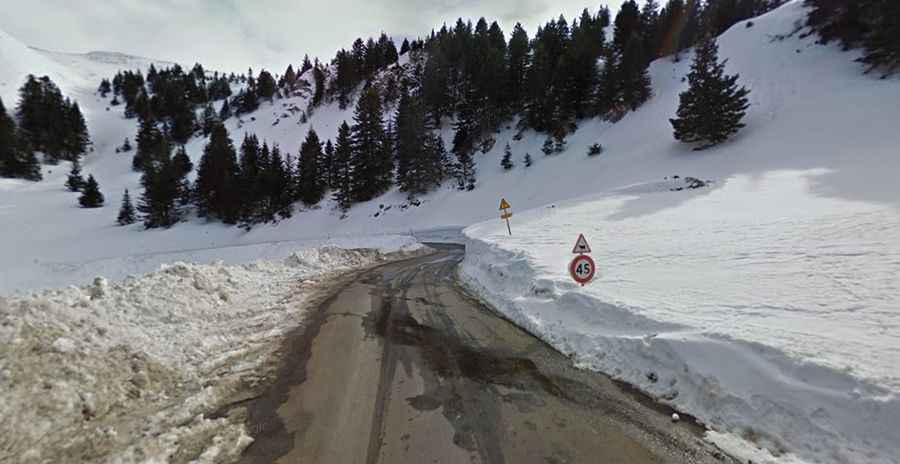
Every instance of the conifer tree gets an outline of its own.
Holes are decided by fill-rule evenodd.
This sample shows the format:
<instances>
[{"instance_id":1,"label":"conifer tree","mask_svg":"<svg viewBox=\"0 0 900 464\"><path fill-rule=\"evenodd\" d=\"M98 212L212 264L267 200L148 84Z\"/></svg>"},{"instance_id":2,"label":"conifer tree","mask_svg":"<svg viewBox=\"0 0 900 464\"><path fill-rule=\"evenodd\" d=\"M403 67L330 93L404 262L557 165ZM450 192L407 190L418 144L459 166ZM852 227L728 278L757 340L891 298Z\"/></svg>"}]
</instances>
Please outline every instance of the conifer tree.
<instances>
[{"instance_id":1,"label":"conifer tree","mask_svg":"<svg viewBox=\"0 0 900 464\"><path fill-rule=\"evenodd\" d=\"M84 185L79 201L80 205L85 208L95 208L102 207L104 202L104 197L100 191L99 186L93 175L90 175Z\"/></svg>"},{"instance_id":2,"label":"conifer tree","mask_svg":"<svg viewBox=\"0 0 900 464\"><path fill-rule=\"evenodd\" d=\"M322 183L324 170L320 163L323 158L322 145L314 129L310 129L300 149L298 195L300 200L307 205L314 205L321 201L325 194L326 186Z\"/></svg>"},{"instance_id":3,"label":"conifer tree","mask_svg":"<svg viewBox=\"0 0 900 464\"><path fill-rule=\"evenodd\" d=\"M323 185L325 185L327 189L333 189L337 183L337 172L335 160L335 149L330 139L327 140L323 150L323 160L320 164L323 170Z\"/></svg>"},{"instance_id":4,"label":"conifer tree","mask_svg":"<svg viewBox=\"0 0 900 464\"><path fill-rule=\"evenodd\" d=\"M72 166L67 178L65 185L68 190L72 192L76 192L82 190L85 185L85 180L81 173L81 169L80 162L77 160L72 162Z\"/></svg>"},{"instance_id":5,"label":"conifer tree","mask_svg":"<svg viewBox=\"0 0 900 464\"><path fill-rule=\"evenodd\" d=\"M550 155L554 153L554 145L553 140L551 137L547 137L544 142L542 146L541 150L544 154L549 156Z\"/></svg>"},{"instance_id":6,"label":"conifer tree","mask_svg":"<svg viewBox=\"0 0 900 464\"><path fill-rule=\"evenodd\" d=\"M122 202L117 219L117 223L122 226L133 224L136 220L136 214L128 190L126 189L123 196Z\"/></svg>"},{"instance_id":7,"label":"conifer tree","mask_svg":"<svg viewBox=\"0 0 900 464\"><path fill-rule=\"evenodd\" d=\"M280 149L277 144L272 147L270 157L265 174L267 189L269 210L266 215L270 220L274 221L278 218L284 219L292 216L292 207L293 199L291 182L292 182L291 174L282 157Z\"/></svg>"},{"instance_id":8,"label":"conifer tree","mask_svg":"<svg viewBox=\"0 0 900 464\"><path fill-rule=\"evenodd\" d=\"M1 99L0 100L0 174L7 176L13 176L10 165L15 165L19 154L17 150L18 142L16 135L16 126L14 120L8 115Z\"/></svg>"},{"instance_id":9,"label":"conifer tree","mask_svg":"<svg viewBox=\"0 0 900 464\"><path fill-rule=\"evenodd\" d=\"M184 206L190 203L192 194L187 177L193 168L193 164L187 154L185 147L181 145L172 160L172 173L171 177L175 185L174 186L177 190L176 195L181 205Z\"/></svg>"},{"instance_id":10,"label":"conifer tree","mask_svg":"<svg viewBox=\"0 0 900 464\"><path fill-rule=\"evenodd\" d=\"M260 73L256 82L257 88L257 95L261 98L271 101L276 91L276 83L273 77L268 71L262 70Z\"/></svg>"},{"instance_id":11,"label":"conifer tree","mask_svg":"<svg viewBox=\"0 0 900 464\"><path fill-rule=\"evenodd\" d=\"M237 222L241 208L239 200L237 154L226 129L223 125L217 125L213 130L200 161L197 175L195 196L198 212L201 216L211 216L216 217L229 224L233 224Z\"/></svg>"},{"instance_id":12,"label":"conifer tree","mask_svg":"<svg viewBox=\"0 0 900 464\"><path fill-rule=\"evenodd\" d=\"M332 186L333 192L333 197L339 208L343 211L348 210L353 202L352 177L354 174L352 165L353 151L351 129L345 120L339 127L335 145L334 164L335 180Z\"/></svg>"},{"instance_id":13,"label":"conifer tree","mask_svg":"<svg viewBox=\"0 0 900 464\"><path fill-rule=\"evenodd\" d=\"M137 208L141 215L145 228L171 227L181 220L183 214L182 203L178 198L184 194L185 180L181 173L184 168L178 168L166 151L161 157L148 164L142 173L141 182L143 191Z\"/></svg>"},{"instance_id":14,"label":"conifer tree","mask_svg":"<svg viewBox=\"0 0 900 464\"><path fill-rule=\"evenodd\" d=\"M423 178L422 165L427 156L423 148L426 129L425 115L417 101L409 92L408 88L404 85L400 97L394 121L395 135L396 181L401 191L406 192L411 196L424 193L426 179Z\"/></svg>"},{"instance_id":15,"label":"conifer tree","mask_svg":"<svg viewBox=\"0 0 900 464\"><path fill-rule=\"evenodd\" d=\"M517 110L524 94L525 78L529 63L529 53L530 47L527 33L520 23L516 23L507 48L508 78L508 99Z\"/></svg>"},{"instance_id":16,"label":"conifer tree","mask_svg":"<svg viewBox=\"0 0 900 464\"><path fill-rule=\"evenodd\" d=\"M211 102L205 106L204 111L202 115L202 132L203 136L208 136L212 130L215 125L220 123L219 118L215 111Z\"/></svg>"},{"instance_id":17,"label":"conifer tree","mask_svg":"<svg viewBox=\"0 0 900 464\"><path fill-rule=\"evenodd\" d=\"M528 153L526 153L524 157L524 165L526 168L531 166L533 163L533 161L531 155Z\"/></svg>"},{"instance_id":18,"label":"conifer tree","mask_svg":"<svg viewBox=\"0 0 900 464\"><path fill-rule=\"evenodd\" d=\"M352 168L352 184L353 202L367 201L387 191L391 187L393 172L393 159L385 149L385 131L382 116L381 102L377 90L374 86L369 86L363 93L356 106L352 131L353 150L351 162Z\"/></svg>"},{"instance_id":19,"label":"conifer tree","mask_svg":"<svg viewBox=\"0 0 900 464\"><path fill-rule=\"evenodd\" d=\"M900 69L900 2L893 0L865 0L866 11L870 12L871 22L870 32L866 36L863 42L865 53L860 61L868 66L866 73L879 68L884 69L884 78Z\"/></svg>"},{"instance_id":20,"label":"conifer tree","mask_svg":"<svg viewBox=\"0 0 900 464\"><path fill-rule=\"evenodd\" d=\"M227 97L224 101L219 113L219 117L220 121L225 121L229 119L233 114Z\"/></svg>"},{"instance_id":21,"label":"conifer tree","mask_svg":"<svg viewBox=\"0 0 900 464\"><path fill-rule=\"evenodd\" d=\"M98 88L98 93L100 93L101 97L104 98L111 92L112 88L111 89L111 84L109 80L105 78L101 80L101 83Z\"/></svg>"},{"instance_id":22,"label":"conifer tree","mask_svg":"<svg viewBox=\"0 0 900 464\"><path fill-rule=\"evenodd\" d=\"M501 165L504 170L509 170L513 168L514 164L511 159L512 155L511 146L507 143L504 151L504 155L501 161Z\"/></svg>"},{"instance_id":23,"label":"conifer tree","mask_svg":"<svg viewBox=\"0 0 900 464\"><path fill-rule=\"evenodd\" d=\"M34 181L42 180L40 165L25 136L17 128L14 120L7 113L2 101L0 99L0 176L9 177L16 177Z\"/></svg>"},{"instance_id":24,"label":"conifer tree","mask_svg":"<svg viewBox=\"0 0 900 464\"><path fill-rule=\"evenodd\" d=\"M141 120L136 140L137 147L132 162L132 169L136 171L140 171L146 168L150 163L161 160L168 157L170 153L170 144L164 133L159 129L156 122L149 120Z\"/></svg>"},{"instance_id":25,"label":"conifer tree","mask_svg":"<svg viewBox=\"0 0 900 464\"><path fill-rule=\"evenodd\" d=\"M244 228L260 221L264 204L265 190L262 179L262 173L266 166L261 162L260 157L261 148L257 136L246 132L240 148L238 187L242 194L242 208L240 214Z\"/></svg>"},{"instance_id":26,"label":"conifer tree","mask_svg":"<svg viewBox=\"0 0 900 464\"><path fill-rule=\"evenodd\" d=\"M718 46L713 38L707 36L697 47L688 80L690 85L689 89L682 93L676 119L669 120L674 128L674 136L677 140L689 143L701 141L702 145L694 149L700 150L723 142L743 127L742 120L749 105L747 97L749 90L736 84L738 74L728 76L724 74L725 63L718 62Z\"/></svg>"}]
</instances>

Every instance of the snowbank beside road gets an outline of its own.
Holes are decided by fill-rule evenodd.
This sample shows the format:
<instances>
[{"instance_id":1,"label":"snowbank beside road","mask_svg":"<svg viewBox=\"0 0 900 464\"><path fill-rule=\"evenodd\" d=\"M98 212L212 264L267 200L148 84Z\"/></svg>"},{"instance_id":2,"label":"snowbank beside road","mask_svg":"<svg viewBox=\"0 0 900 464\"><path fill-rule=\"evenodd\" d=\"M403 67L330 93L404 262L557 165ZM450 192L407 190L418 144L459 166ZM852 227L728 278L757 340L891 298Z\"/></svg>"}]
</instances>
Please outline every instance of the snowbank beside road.
<instances>
[{"instance_id":1,"label":"snowbank beside road","mask_svg":"<svg viewBox=\"0 0 900 464\"><path fill-rule=\"evenodd\" d=\"M120 256L97 257L103 255L102 242L72 249L80 249L82 257L74 259L48 260L24 254L19 257L8 257L0 271L0 295L23 294L38 290L56 288L72 285L84 285L91 282L95 276L101 275L110 280L120 280L154 271L164 264L181 261L197 264L210 264L218 262L231 265L247 263L259 260L273 260L285 258L300 249L313 249L326 246L348 249L355 248L370 248L388 252L397 250L417 243L412 237L392 234L348 236L318 239L292 240L270 240L257 243L237 243L215 244L205 247L196 247L209 238L194 230L199 238L195 240L185 234L176 236L170 241L160 241L150 232L143 232L149 236L148 243L141 244L155 251L143 252L125 252ZM161 251L154 250L162 246L169 246ZM214 232L220 232L225 228L219 227ZM193 225L185 224L180 227L188 228Z\"/></svg>"},{"instance_id":2,"label":"snowbank beside road","mask_svg":"<svg viewBox=\"0 0 900 464\"><path fill-rule=\"evenodd\" d=\"M250 441L242 426L225 418L206 418L231 394L259 381L262 365L276 347L282 335L302 322L311 285L346 271L383 261L385 254L373 249L350 250L324 247L297 250L283 259L233 266L222 264L202 265L179 263L164 266L158 272L112 284L99 277L93 285L48 291L26 298L0 298L0 438L0 462L186 462L196 459L204 462L237 456ZM394 249L416 250L412 239L396 240Z\"/></svg>"},{"instance_id":3,"label":"snowbank beside road","mask_svg":"<svg viewBox=\"0 0 900 464\"><path fill-rule=\"evenodd\" d=\"M787 452L808 461L851 463L900 463L900 324L897 301L900 292L900 212L890 206L817 196L814 185L827 171L773 171L759 176L735 176L695 190L670 191L682 185L669 181L631 186L610 194L519 213L514 218L512 238L500 220L474 225L464 231L470 240L461 274L469 286L506 315L584 365L629 382L720 431L733 433L783 455ZM594 282L583 288L575 285L566 272L572 246L581 231L587 236L599 268Z\"/></svg>"}]
</instances>

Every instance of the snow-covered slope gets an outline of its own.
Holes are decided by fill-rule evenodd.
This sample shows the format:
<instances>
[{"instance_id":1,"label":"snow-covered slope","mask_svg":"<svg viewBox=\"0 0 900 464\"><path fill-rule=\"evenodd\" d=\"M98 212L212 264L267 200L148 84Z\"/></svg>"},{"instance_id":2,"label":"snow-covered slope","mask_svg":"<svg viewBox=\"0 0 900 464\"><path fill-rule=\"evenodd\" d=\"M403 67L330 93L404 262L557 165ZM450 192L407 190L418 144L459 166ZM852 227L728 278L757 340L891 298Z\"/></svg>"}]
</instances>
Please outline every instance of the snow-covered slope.
<instances>
[{"instance_id":1,"label":"snow-covered slope","mask_svg":"<svg viewBox=\"0 0 900 464\"><path fill-rule=\"evenodd\" d=\"M104 209L83 210L62 186L68 166L47 167L41 184L0 179L0 221L7 225L0 238L0 294L87 281L96 273L114 277L153 270L162 262L186 255L200 263L231 255L224 249L263 250L272 258L290 248L267 243L304 239L324 239L494 221L468 229L474 243L467 269L487 273L511 259L517 276L540 279L550 290L547 305L521 322L550 338L539 322L568 316L587 320L580 327L632 333L629 344L652 333L690 333L705 336L703 344L680 343L678 336L647 338L646 348L677 347L644 363L627 359L636 366L686 362L697 375L678 378L680 405L716 424L772 447L829 462L897 462L895 411L900 345L895 337L898 263L895 235L900 194L895 178L900 169L900 81L863 75L854 56L794 33L806 13L798 0L762 17L735 25L719 39L721 56L752 92L746 128L725 145L698 153L674 141L668 120L675 112L691 58L659 60L650 65L655 97L614 125L600 120L582 121L562 154L546 158L539 150L545 136L527 131L516 141L514 123L497 135L493 150L477 155L478 187L472 192L458 192L449 185L422 198L421 206L409 207L403 194L393 191L369 203L354 206L344 220L329 201L274 226L261 226L249 231L194 219L168 230L142 231L140 225L117 227L113 224L123 189L139 192L139 177L130 170L130 156L113 152L124 137L133 137L137 125L93 93L101 75L109 75L107 64L37 52L0 34L0 89L8 107L25 72L47 73L80 102L96 145L83 170L96 176L108 201ZM294 154L311 126L324 138L332 138L342 120L352 121L352 110L325 104L301 123L306 96L266 103L255 113L227 123L236 145L248 131ZM579 231L590 231L603 268L599 281L584 291L564 285L562 261ZM694 191L653 193L676 174L714 180L710 187ZM597 345L575 345L574 334L561 348L579 352L585 364L615 373L613 358L598 362ZM498 234L497 203L504 196L513 204L513 240ZM552 312L560 294L587 308L573 316ZM716 371L718 357L740 364L768 360L750 370ZM503 281L483 290L500 306L511 294ZM507 172L499 167L505 143L510 142L517 167ZM588 159L585 149L595 141L604 144L604 154ZM197 161L205 141L196 138L186 148ZM698 393L711 391L735 402L716 403ZM545 205L586 196L584 200L547 210ZM526 170L521 161L528 152L536 163ZM665 385L650 386L642 386L661 395ZM233 259L252 259L252 252L242 252ZM790 394L778 399L773 385ZM776 406L795 402L795 410Z\"/></svg>"},{"instance_id":2,"label":"snow-covered slope","mask_svg":"<svg viewBox=\"0 0 900 464\"><path fill-rule=\"evenodd\" d=\"M51 75L61 87L69 88L76 85L81 84L66 67L30 48L0 29L0 95L7 109L14 108L19 88L24 82L25 78L28 74L43 75Z\"/></svg>"},{"instance_id":3,"label":"snow-covered slope","mask_svg":"<svg viewBox=\"0 0 900 464\"><path fill-rule=\"evenodd\" d=\"M651 66L656 95L648 105L611 127L598 126L592 134L608 148L597 160L584 161L582 153L557 161L542 174L550 187L551 171L581 193L602 192L514 215L512 238L497 218L465 229L471 240L463 272L470 286L511 318L577 359L585 367L611 373L696 416L711 426L764 446L780 457L757 452L753 460L859 463L900 463L900 223L900 187L893 179L900 170L900 80L863 76L852 54L816 45L812 39L776 38L790 33L805 12L798 1L726 32L719 42L730 72L737 72L752 91L746 129L724 146L698 153L672 142L667 116L673 114L690 57L680 64L660 60ZM599 270L595 282L583 288L572 283L567 268L578 232L588 235ZM713 180L712 184L693 190L677 175ZM584 147L588 134L581 130L569 143ZM712 433L723 446L736 445L733 437ZM595 163L595 170L577 172L576 164ZM522 188L506 195L515 207Z\"/></svg>"}]
</instances>

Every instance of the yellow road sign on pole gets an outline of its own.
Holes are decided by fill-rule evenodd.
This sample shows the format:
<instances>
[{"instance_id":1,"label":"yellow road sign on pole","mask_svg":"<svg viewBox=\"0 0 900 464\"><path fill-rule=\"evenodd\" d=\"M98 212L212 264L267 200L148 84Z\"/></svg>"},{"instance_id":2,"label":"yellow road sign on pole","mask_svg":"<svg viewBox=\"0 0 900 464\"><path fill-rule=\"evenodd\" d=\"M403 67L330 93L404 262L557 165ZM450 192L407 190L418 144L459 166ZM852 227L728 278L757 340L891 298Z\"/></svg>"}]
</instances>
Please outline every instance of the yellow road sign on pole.
<instances>
[{"instance_id":1,"label":"yellow road sign on pole","mask_svg":"<svg viewBox=\"0 0 900 464\"><path fill-rule=\"evenodd\" d=\"M500 207L500 211L502 211L501 218L502 220L506 220L506 222L509 234L511 237L511 229L509 220L512 216L512 212L506 211L512 207L505 198L501 198Z\"/></svg>"}]
</instances>

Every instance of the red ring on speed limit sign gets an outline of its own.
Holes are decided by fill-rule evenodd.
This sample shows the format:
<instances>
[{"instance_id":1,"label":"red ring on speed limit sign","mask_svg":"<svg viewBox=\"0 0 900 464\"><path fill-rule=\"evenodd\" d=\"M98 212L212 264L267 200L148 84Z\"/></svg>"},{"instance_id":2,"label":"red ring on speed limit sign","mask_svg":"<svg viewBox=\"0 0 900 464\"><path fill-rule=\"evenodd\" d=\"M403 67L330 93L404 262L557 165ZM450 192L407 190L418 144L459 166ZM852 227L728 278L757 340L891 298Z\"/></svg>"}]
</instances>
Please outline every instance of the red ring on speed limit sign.
<instances>
[{"instance_id":1,"label":"red ring on speed limit sign","mask_svg":"<svg viewBox=\"0 0 900 464\"><path fill-rule=\"evenodd\" d=\"M583 285L591 281L595 275L596 267L592 258L587 255L579 255L572 260L569 266L570 275L579 284Z\"/></svg>"}]
</instances>

